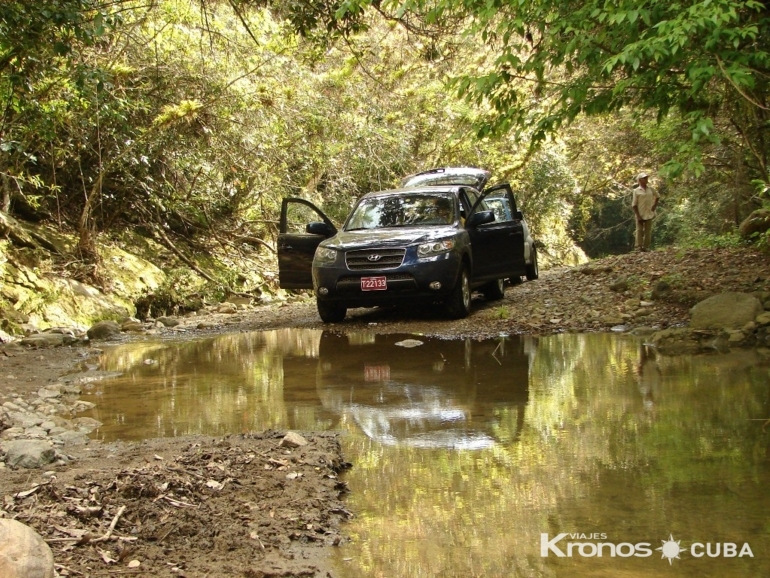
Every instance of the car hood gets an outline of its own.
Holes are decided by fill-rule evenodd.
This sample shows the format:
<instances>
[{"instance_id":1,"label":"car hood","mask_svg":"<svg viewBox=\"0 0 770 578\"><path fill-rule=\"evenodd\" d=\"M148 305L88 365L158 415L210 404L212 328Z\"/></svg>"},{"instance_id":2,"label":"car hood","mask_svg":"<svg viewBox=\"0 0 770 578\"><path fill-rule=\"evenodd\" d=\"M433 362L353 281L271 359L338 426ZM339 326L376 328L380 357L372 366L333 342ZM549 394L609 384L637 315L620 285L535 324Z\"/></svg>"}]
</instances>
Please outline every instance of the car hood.
<instances>
[{"instance_id":1,"label":"car hood","mask_svg":"<svg viewBox=\"0 0 770 578\"><path fill-rule=\"evenodd\" d=\"M355 231L342 231L322 243L323 246L340 250L357 249L364 249L372 247L395 246L401 246L441 239L455 235L459 229L451 226L429 227L418 228L412 227L404 228L353 230Z\"/></svg>"}]
</instances>

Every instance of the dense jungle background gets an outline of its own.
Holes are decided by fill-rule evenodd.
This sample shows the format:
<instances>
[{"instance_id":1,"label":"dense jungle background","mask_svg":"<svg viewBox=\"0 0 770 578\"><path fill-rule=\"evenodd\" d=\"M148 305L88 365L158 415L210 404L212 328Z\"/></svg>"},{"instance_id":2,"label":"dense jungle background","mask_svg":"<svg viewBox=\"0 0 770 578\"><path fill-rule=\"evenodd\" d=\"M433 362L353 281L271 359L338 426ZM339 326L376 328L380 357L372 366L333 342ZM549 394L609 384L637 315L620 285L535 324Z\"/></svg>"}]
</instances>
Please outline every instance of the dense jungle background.
<instances>
[{"instance_id":1,"label":"dense jungle background","mask_svg":"<svg viewBox=\"0 0 770 578\"><path fill-rule=\"evenodd\" d=\"M212 299L230 293L267 294L275 289L274 242L282 197L305 196L340 222L361 193L396 186L401 176L438 165L471 165L492 169L495 181L511 181L530 225L552 265L630 251L634 223L629 199L638 171L647 171L663 197L652 244L711 247L767 242L766 232L740 223L768 204L768 101L770 14L764 4L755 1L613 2L405 0L4 0L0 7L0 227L3 262L108 288L114 280L105 265L111 246L137 252L165 273L153 296L168 306L193 294ZM12 292L3 294L0 305L25 309Z\"/></svg>"}]
</instances>

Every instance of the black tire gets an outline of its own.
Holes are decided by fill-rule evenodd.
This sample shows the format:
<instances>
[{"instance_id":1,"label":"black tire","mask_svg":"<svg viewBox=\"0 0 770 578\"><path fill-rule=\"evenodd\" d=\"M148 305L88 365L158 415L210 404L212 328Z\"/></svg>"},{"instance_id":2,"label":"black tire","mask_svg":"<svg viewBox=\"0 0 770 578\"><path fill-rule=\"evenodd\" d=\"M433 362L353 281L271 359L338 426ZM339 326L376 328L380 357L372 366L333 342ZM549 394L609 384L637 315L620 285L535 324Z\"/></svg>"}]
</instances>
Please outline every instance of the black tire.
<instances>
[{"instance_id":1,"label":"black tire","mask_svg":"<svg viewBox=\"0 0 770 578\"><path fill-rule=\"evenodd\" d=\"M514 286L519 285L523 283L522 278L521 276L515 276L508 279L508 280L512 286Z\"/></svg>"},{"instance_id":2,"label":"black tire","mask_svg":"<svg viewBox=\"0 0 770 578\"><path fill-rule=\"evenodd\" d=\"M347 307L317 299L317 308L319 315L324 323L335 323L343 321L346 315Z\"/></svg>"},{"instance_id":3,"label":"black tire","mask_svg":"<svg viewBox=\"0 0 770 578\"><path fill-rule=\"evenodd\" d=\"M526 265L525 270L526 268L525 275L528 281L532 281L538 279L539 275L538 261L537 256L537 250L532 246L532 263Z\"/></svg>"},{"instance_id":4,"label":"black tire","mask_svg":"<svg viewBox=\"0 0 770 578\"><path fill-rule=\"evenodd\" d=\"M502 299L504 296L504 279L501 278L487 284L481 289L485 297L489 301L494 301Z\"/></svg>"},{"instance_id":5,"label":"black tire","mask_svg":"<svg viewBox=\"0 0 770 578\"><path fill-rule=\"evenodd\" d=\"M448 315L453 319L460 319L469 316L471 305L471 295L470 280L467 266L462 266L458 279L447 300L446 305Z\"/></svg>"}]
</instances>

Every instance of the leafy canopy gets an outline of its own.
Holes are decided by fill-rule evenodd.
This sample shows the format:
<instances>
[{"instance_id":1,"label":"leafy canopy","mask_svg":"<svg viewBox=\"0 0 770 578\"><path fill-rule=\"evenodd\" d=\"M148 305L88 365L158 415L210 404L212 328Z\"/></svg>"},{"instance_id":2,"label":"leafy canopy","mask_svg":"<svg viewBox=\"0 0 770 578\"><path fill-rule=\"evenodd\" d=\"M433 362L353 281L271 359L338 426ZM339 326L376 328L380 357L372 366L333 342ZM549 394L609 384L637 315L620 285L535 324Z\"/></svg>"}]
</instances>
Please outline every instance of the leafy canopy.
<instances>
[{"instance_id":1,"label":"leafy canopy","mask_svg":"<svg viewBox=\"0 0 770 578\"><path fill-rule=\"evenodd\" d=\"M738 99L759 110L767 111L767 75L770 70L770 18L764 4L755 0L688 0L669 2L650 0L388 0L344 0L331 6L343 32L355 28L352 24L368 6L401 22L412 30L430 35L449 22L461 22L467 38L488 48L494 56L455 78L454 85L459 94L478 106L489 108L479 129L480 136L514 130L536 144L581 114L600 114L630 106L639 111L651 111L661 119L674 109L684 114L690 123L694 141L713 139L713 117L724 103Z\"/></svg>"}]
</instances>

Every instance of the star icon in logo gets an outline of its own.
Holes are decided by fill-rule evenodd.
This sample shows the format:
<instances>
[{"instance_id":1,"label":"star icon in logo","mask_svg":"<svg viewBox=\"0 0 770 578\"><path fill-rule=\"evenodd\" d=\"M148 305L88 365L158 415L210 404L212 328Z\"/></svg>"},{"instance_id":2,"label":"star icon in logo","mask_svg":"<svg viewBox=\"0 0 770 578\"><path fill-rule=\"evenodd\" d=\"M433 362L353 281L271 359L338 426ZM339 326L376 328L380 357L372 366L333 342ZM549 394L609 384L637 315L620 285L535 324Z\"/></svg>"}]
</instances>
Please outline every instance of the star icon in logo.
<instances>
[{"instance_id":1,"label":"star icon in logo","mask_svg":"<svg viewBox=\"0 0 770 578\"><path fill-rule=\"evenodd\" d=\"M679 553L686 551L680 547L680 541L675 541L670 533L670 536L668 540L661 540L662 546L655 549L662 552L662 558L667 558L671 566L673 559L680 559Z\"/></svg>"}]
</instances>

